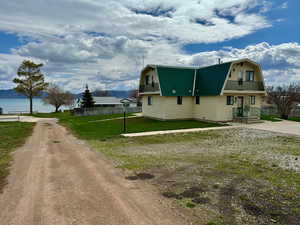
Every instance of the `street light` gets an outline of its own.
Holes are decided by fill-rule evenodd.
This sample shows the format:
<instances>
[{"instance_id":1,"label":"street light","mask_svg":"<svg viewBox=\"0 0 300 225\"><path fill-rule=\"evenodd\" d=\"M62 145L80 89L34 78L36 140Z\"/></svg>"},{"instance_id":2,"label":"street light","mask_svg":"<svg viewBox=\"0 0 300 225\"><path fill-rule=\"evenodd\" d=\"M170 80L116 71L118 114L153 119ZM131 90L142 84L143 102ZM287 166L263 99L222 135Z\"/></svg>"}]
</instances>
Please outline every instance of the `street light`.
<instances>
[{"instance_id":1,"label":"street light","mask_svg":"<svg viewBox=\"0 0 300 225\"><path fill-rule=\"evenodd\" d=\"M123 105L124 120L123 121L123 132L126 133L126 108L130 106L130 104L132 101L130 99L124 98L125 99L121 99L120 101Z\"/></svg>"}]
</instances>

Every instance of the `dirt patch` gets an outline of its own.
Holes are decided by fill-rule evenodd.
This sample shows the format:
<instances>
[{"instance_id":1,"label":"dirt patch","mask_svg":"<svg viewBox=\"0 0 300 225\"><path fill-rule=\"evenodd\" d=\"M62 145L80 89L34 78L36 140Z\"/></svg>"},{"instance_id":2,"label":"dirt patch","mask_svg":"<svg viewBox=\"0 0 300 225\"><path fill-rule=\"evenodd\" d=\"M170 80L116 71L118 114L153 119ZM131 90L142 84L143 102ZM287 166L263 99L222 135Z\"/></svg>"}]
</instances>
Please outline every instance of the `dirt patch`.
<instances>
[{"instance_id":1,"label":"dirt patch","mask_svg":"<svg viewBox=\"0 0 300 225\"><path fill-rule=\"evenodd\" d=\"M127 176L126 179L129 180L144 180L153 179L155 176L151 174L147 173L138 173L135 175L131 176Z\"/></svg>"}]
</instances>

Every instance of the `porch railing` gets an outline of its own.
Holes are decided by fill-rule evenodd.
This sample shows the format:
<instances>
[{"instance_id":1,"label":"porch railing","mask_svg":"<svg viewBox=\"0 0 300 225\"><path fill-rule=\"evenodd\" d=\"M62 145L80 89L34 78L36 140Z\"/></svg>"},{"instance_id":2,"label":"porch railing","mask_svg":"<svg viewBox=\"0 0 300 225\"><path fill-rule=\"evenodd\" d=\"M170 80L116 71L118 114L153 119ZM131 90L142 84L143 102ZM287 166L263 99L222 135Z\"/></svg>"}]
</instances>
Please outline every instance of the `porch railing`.
<instances>
[{"instance_id":1,"label":"porch railing","mask_svg":"<svg viewBox=\"0 0 300 225\"><path fill-rule=\"evenodd\" d=\"M250 117L260 118L261 110L260 108L254 107L246 107L240 108L236 107L238 108L233 108L232 113L233 111L233 118Z\"/></svg>"},{"instance_id":2,"label":"porch railing","mask_svg":"<svg viewBox=\"0 0 300 225\"><path fill-rule=\"evenodd\" d=\"M259 81L238 81L228 80L225 87L225 90L249 90L264 91L264 87L263 82Z\"/></svg>"},{"instance_id":3,"label":"porch railing","mask_svg":"<svg viewBox=\"0 0 300 225\"><path fill-rule=\"evenodd\" d=\"M140 85L139 90L140 93L147 92L158 92L159 90L159 84L157 83L151 83L148 85Z\"/></svg>"}]
</instances>

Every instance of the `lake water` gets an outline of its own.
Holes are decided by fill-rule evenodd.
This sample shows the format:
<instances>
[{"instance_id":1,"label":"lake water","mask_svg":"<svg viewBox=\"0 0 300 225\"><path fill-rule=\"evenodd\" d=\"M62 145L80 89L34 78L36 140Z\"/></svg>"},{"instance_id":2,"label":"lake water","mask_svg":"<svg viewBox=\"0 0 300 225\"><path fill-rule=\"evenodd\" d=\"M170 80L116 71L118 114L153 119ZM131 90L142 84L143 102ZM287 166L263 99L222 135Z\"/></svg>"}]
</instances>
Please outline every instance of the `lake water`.
<instances>
[{"instance_id":1,"label":"lake water","mask_svg":"<svg viewBox=\"0 0 300 225\"><path fill-rule=\"evenodd\" d=\"M29 112L29 100L26 98L0 98L0 108L4 109L3 110L3 113L7 113L15 111ZM33 111L38 112L52 112L56 109L53 106L49 105L45 105L40 98L34 98L33 101Z\"/></svg>"}]
</instances>

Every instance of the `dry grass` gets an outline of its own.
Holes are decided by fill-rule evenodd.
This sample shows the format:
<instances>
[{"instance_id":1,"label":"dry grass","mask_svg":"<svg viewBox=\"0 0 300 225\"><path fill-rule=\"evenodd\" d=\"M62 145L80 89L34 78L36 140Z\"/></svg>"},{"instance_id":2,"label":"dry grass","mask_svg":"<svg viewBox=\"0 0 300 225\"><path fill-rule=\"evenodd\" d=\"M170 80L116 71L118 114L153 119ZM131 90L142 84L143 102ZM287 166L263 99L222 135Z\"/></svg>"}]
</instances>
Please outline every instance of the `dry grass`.
<instances>
[{"instance_id":1,"label":"dry grass","mask_svg":"<svg viewBox=\"0 0 300 225\"><path fill-rule=\"evenodd\" d=\"M279 224L299 225L300 217L300 159L298 160L300 153L300 139L295 137L281 135L269 132L249 129L231 129L220 131L212 131L199 133L179 134L146 137L110 139L105 141L91 141L91 145L115 161L117 166L124 169L130 170L134 173L142 172L154 175L150 182L156 185L165 197L172 198L184 207L191 210L194 224L228 224L232 225Z\"/></svg>"},{"instance_id":2,"label":"dry grass","mask_svg":"<svg viewBox=\"0 0 300 225\"><path fill-rule=\"evenodd\" d=\"M1 122L0 125L0 191L1 193L3 188L6 184L7 182L7 177L9 174L9 167L12 160L12 157L11 153L18 147L22 146L24 143L27 137L31 135L34 125L34 123L9 122Z\"/></svg>"}]
</instances>

